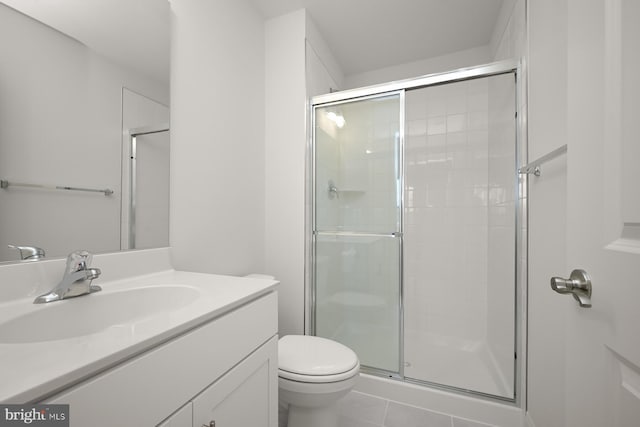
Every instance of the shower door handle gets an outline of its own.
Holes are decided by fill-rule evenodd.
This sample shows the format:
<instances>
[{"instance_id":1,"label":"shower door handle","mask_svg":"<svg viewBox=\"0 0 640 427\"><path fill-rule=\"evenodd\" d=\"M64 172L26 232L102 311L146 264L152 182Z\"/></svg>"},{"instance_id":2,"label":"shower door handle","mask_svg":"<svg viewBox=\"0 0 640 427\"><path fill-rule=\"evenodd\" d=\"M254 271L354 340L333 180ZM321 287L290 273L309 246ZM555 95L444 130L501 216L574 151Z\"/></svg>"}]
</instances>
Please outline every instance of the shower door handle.
<instances>
[{"instance_id":1,"label":"shower door handle","mask_svg":"<svg viewBox=\"0 0 640 427\"><path fill-rule=\"evenodd\" d=\"M572 294L575 299L579 302L580 307L588 308L592 306L591 302L592 286L591 279L587 272L583 270L577 269L572 271L569 279L566 279L558 277L552 277L550 283L553 290L562 294Z\"/></svg>"}]
</instances>

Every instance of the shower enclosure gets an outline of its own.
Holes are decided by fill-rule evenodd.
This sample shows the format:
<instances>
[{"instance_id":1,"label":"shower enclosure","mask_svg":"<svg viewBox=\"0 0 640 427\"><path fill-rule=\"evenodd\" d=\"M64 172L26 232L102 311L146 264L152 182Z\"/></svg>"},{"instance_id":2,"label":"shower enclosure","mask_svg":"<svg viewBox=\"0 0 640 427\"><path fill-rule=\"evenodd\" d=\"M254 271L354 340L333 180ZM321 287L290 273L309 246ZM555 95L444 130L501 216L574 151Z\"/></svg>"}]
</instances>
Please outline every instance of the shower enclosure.
<instances>
[{"instance_id":1,"label":"shower enclosure","mask_svg":"<svg viewBox=\"0 0 640 427\"><path fill-rule=\"evenodd\" d=\"M315 97L312 102L309 256L310 333L339 341L355 350L366 372L415 383L490 396L505 400L515 401L517 342L516 336L519 258L520 199L517 169L516 85L517 69L514 63L497 63L481 67Z\"/></svg>"}]
</instances>

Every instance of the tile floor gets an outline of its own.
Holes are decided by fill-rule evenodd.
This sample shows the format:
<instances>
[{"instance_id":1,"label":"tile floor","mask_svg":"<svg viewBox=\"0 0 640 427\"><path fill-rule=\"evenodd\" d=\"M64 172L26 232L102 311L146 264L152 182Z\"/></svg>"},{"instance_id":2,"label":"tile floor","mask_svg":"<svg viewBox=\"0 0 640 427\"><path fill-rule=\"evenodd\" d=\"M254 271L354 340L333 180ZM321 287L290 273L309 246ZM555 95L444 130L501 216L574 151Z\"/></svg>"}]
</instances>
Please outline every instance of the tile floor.
<instances>
[{"instance_id":1,"label":"tile floor","mask_svg":"<svg viewBox=\"0 0 640 427\"><path fill-rule=\"evenodd\" d=\"M491 427L490 425L442 414L384 399L352 390L339 404L339 427Z\"/></svg>"}]
</instances>

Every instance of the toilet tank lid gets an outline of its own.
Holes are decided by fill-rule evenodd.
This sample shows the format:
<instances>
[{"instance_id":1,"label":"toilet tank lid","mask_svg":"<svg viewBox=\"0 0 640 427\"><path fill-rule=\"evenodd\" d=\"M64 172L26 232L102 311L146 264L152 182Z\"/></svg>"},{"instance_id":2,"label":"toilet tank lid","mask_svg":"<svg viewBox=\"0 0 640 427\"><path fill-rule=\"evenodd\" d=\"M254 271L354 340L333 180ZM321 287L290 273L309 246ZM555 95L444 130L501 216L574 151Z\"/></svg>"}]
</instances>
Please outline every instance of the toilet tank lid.
<instances>
[{"instance_id":1,"label":"toilet tank lid","mask_svg":"<svg viewBox=\"0 0 640 427\"><path fill-rule=\"evenodd\" d=\"M285 371L303 375L317 376L326 375L334 375L352 370L358 363L357 355L349 348L337 342L322 337L298 335L288 335L280 338L278 346L278 359L279 369Z\"/></svg>"}]
</instances>

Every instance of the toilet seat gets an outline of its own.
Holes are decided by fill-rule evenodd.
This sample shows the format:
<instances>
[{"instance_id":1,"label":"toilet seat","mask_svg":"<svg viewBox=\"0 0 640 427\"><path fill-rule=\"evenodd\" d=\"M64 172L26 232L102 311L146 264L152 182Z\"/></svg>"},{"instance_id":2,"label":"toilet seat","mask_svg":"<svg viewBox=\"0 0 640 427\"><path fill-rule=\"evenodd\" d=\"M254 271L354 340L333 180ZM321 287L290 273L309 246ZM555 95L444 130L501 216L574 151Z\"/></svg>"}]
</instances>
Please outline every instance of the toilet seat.
<instances>
[{"instance_id":1,"label":"toilet seat","mask_svg":"<svg viewBox=\"0 0 640 427\"><path fill-rule=\"evenodd\" d=\"M279 377L292 381L310 383L326 383L344 381L358 374L359 370L359 362L355 353L347 347L334 341L314 336L289 335L281 338L278 345L279 361Z\"/></svg>"},{"instance_id":2,"label":"toilet seat","mask_svg":"<svg viewBox=\"0 0 640 427\"><path fill-rule=\"evenodd\" d=\"M309 383L326 383L344 381L358 374L360 366L357 364L350 370L343 373L331 375L312 375L296 374L280 369L278 372L278 377L291 381Z\"/></svg>"}]
</instances>

